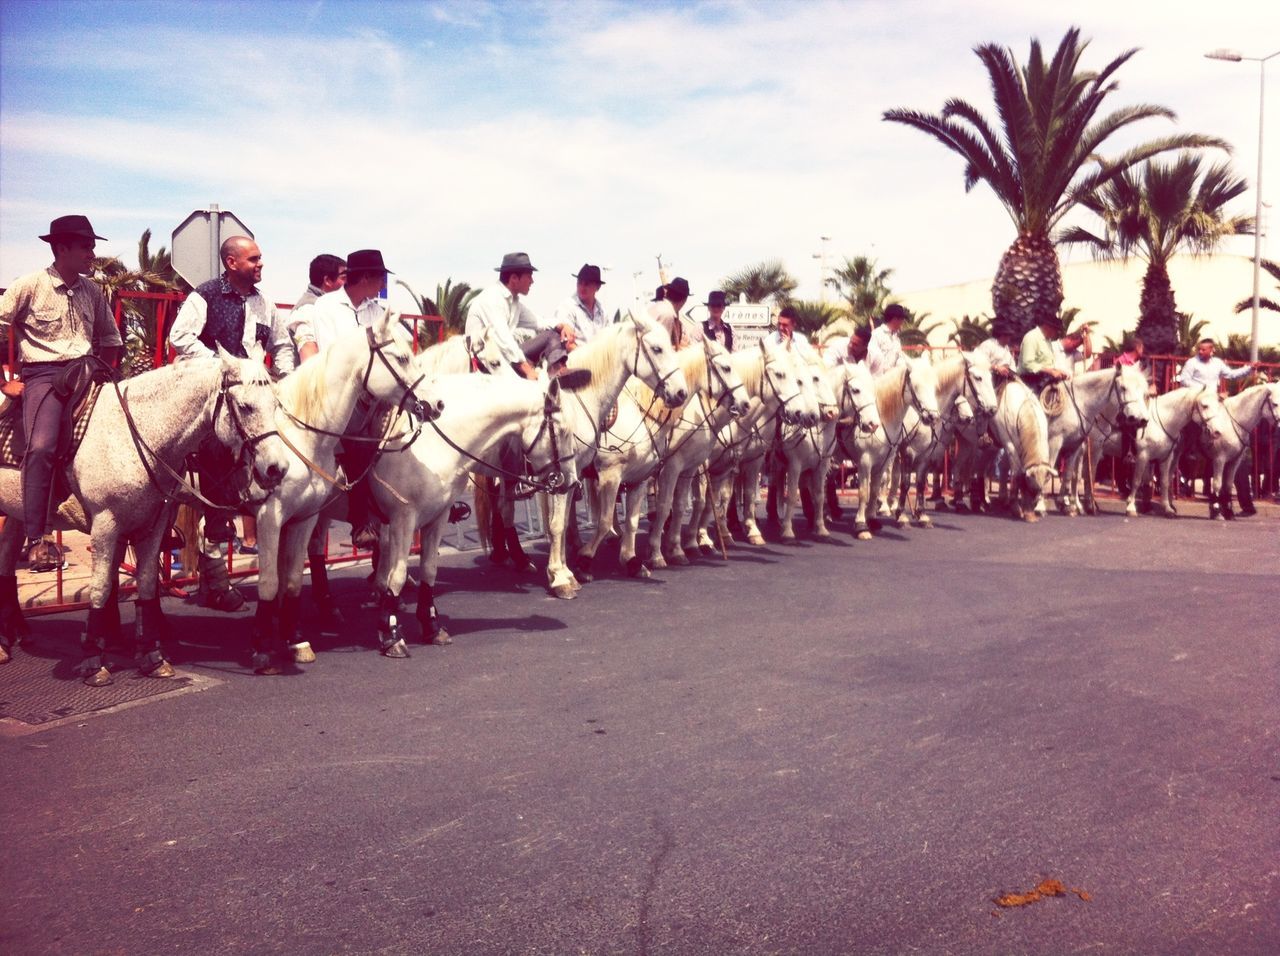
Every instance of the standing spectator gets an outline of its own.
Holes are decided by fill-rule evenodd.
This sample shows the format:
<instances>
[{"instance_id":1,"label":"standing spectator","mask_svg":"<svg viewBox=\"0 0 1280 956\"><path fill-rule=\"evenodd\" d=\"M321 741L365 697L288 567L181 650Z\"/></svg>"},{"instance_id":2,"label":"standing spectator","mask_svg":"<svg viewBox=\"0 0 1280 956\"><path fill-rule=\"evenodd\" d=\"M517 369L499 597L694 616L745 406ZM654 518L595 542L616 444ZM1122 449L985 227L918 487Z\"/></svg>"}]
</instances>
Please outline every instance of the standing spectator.
<instances>
[{"instance_id":1,"label":"standing spectator","mask_svg":"<svg viewBox=\"0 0 1280 956\"><path fill-rule=\"evenodd\" d=\"M504 255L501 265L495 269L499 274L498 282L482 292L471 302L465 328L466 335L476 341L487 328L507 360L528 379L536 378L535 366L544 360L553 374L563 368L569 350L575 343L575 331L572 324L561 322L559 326L545 322L519 300L521 295L527 295L533 283L533 272L537 271L526 252L515 252Z\"/></svg>"},{"instance_id":2,"label":"standing spectator","mask_svg":"<svg viewBox=\"0 0 1280 956\"><path fill-rule=\"evenodd\" d=\"M288 318L288 326L300 361L304 361L319 351L312 335L305 342L299 339L299 333L310 335L310 329L307 319L308 310L321 296L344 287L347 275L346 261L333 254L320 254L311 261L309 269L309 283L306 290L293 306Z\"/></svg>"},{"instance_id":3,"label":"standing spectator","mask_svg":"<svg viewBox=\"0 0 1280 956\"><path fill-rule=\"evenodd\" d=\"M591 340L597 332L609 324L603 308L596 295L604 284L599 265L584 264L574 277L577 281L576 294L565 300L554 312L554 323L557 327L572 326L575 331L571 340L575 347Z\"/></svg>"},{"instance_id":4,"label":"standing spectator","mask_svg":"<svg viewBox=\"0 0 1280 956\"><path fill-rule=\"evenodd\" d=\"M1197 353L1186 361L1177 379L1179 385L1188 387L1203 386L1211 387L1222 393L1225 389L1224 382L1240 379L1257 370L1259 363L1246 364L1234 369L1229 368L1224 361L1213 354L1215 346L1212 339L1204 338L1197 344Z\"/></svg>"},{"instance_id":5,"label":"standing spectator","mask_svg":"<svg viewBox=\"0 0 1280 956\"><path fill-rule=\"evenodd\" d=\"M868 347L867 364L873 376L879 377L906 361L902 348L900 333L901 329L910 313L900 304L893 303L884 310L880 325L873 331Z\"/></svg>"},{"instance_id":6,"label":"standing spectator","mask_svg":"<svg viewBox=\"0 0 1280 956\"><path fill-rule=\"evenodd\" d=\"M91 273L97 235L86 216L70 215L53 219L48 234L38 238L50 244L54 262L49 267L17 279L0 300L0 337L15 336L17 366L10 372L16 376L0 388L11 400L20 400L26 445L21 474L24 524L27 538L23 549L32 571L51 571L62 563L58 546L43 539L49 529L54 459L61 434L64 401L54 389L55 380L68 366L92 354L113 366L121 354L122 341L102 291L91 281L82 277Z\"/></svg>"}]
</instances>

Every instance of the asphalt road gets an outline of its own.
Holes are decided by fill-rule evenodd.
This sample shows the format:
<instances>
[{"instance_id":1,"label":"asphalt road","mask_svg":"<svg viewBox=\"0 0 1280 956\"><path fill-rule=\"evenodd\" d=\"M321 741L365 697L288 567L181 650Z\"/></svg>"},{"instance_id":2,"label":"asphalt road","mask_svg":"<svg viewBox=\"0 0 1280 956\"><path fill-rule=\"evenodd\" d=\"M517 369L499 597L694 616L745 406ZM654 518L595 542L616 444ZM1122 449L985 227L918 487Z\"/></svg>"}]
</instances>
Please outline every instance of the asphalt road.
<instances>
[{"instance_id":1,"label":"asphalt road","mask_svg":"<svg viewBox=\"0 0 1280 956\"><path fill-rule=\"evenodd\" d=\"M358 571L337 582L356 623L298 677L255 678L240 663L249 618L208 615L168 601L181 666L220 680L214 688L0 742L4 802L0 946L5 953L1160 953L1273 953L1280 950L1280 769L1276 646L1280 518L1235 522L1049 518L1034 527L992 518L941 516L937 531L888 532L876 541L746 549L644 581L604 578L571 603L547 598L537 581L456 558L443 570L441 603L457 643L392 662L377 655ZM1047 877L1062 880L1068 894L1008 910L992 903L1001 893L1027 891ZM41 651L71 644L79 622L70 616L35 621Z\"/></svg>"}]
</instances>

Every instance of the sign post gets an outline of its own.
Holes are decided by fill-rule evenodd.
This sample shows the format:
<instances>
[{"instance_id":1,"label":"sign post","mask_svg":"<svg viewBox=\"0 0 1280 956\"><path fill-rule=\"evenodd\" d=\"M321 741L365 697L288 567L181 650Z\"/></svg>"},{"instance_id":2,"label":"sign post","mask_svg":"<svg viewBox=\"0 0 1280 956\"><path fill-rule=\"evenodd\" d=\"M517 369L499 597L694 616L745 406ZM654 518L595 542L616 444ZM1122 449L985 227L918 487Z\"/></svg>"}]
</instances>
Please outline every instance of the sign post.
<instances>
[{"instance_id":1,"label":"sign post","mask_svg":"<svg viewBox=\"0 0 1280 956\"><path fill-rule=\"evenodd\" d=\"M255 235L231 211L221 210L217 204L211 204L207 209L195 210L173 230L171 242L171 260L175 271L193 287L197 286L221 274L222 270L218 252L223 241L234 236L242 236L253 239Z\"/></svg>"},{"instance_id":2,"label":"sign post","mask_svg":"<svg viewBox=\"0 0 1280 956\"><path fill-rule=\"evenodd\" d=\"M772 311L768 304L733 304L725 307L722 320L734 329L735 350L741 350L744 346L753 345L768 334L772 325Z\"/></svg>"}]
</instances>

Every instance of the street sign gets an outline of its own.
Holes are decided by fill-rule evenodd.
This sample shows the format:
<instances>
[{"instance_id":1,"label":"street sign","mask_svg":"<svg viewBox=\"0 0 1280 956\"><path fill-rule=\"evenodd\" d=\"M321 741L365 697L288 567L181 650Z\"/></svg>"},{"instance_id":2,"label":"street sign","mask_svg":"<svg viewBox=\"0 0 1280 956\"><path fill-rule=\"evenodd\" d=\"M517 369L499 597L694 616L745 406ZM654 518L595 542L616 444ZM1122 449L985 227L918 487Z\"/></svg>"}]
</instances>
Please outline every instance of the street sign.
<instances>
[{"instance_id":1,"label":"street sign","mask_svg":"<svg viewBox=\"0 0 1280 956\"><path fill-rule=\"evenodd\" d=\"M223 272L218 250L224 240L234 236L244 236L251 239L255 236L232 212L221 210L217 204L210 204L208 209L194 211L172 232L171 259L175 271L194 287L219 275Z\"/></svg>"},{"instance_id":2,"label":"street sign","mask_svg":"<svg viewBox=\"0 0 1280 956\"><path fill-rule=\"evenodd\" d=\"M737 304L726 306L723 316L723 321L734 329L735 350L740 350L745 346L753 345L768 334L772 325L772 310L767 304Z\"/></svg>"}]
</instances>

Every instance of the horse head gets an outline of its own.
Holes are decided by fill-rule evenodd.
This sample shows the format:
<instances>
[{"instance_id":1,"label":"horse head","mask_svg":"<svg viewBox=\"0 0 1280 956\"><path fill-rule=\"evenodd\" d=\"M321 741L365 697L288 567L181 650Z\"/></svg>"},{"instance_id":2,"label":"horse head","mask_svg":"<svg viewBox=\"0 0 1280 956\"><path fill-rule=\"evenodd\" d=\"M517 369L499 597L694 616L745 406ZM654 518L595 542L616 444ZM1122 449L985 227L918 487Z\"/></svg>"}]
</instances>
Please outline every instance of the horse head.
<instances>
[{"instance_id":1,"label":"horse head","mask_svg":"<svg viewBox=\"0 0 1280 956\"><path fill-rule=\"evenodd\" d=\"M544 389L540 406L531 412L522 430L521 443L526 470L534 479L542 484L542 490L552 493L565 492L577 482L573 437L564 419L562 396L563 391L575 391L590 383L591 373L585 369L575 369L536 385Z\"/></svg>"},{"instance_id":2,"label":"horse head","mask_svg":"<svg viewBox=\"0 0 1280 956\"><path fill-rule=\"evenodd\" d=\"M702 339L712 402L717 405L726 404L732 418L738 418L746 415L749 409L750 399L740 374L729 360L729 353L714 339L707 337Z\"/></svg>"},{"instance_id":3,"label":"horse head","mask_svg":"<svg viewBox=\"0 0 1280 956\"><path fill-rule=\"evenodd\" d=\"M443 401L434 397L425 375L419 373L414 362L409 338L404 328L393 313L387 312L365 330L368 349L368 359L362 378L362 388L376 400L404 408L411 408L424 420L434 420L443 409Z\"/></svg>"},{"instance_id":4,"label":"horse head","mask_svg":"<svg viewBox=\"0 0 1280 956\"><path fill-rule=\"evenodd\" d=\"M1147 380L1141 369L1135 366L1116 365L1114 382L1119 408L1119 420L1122 425L1133 428L1140 428L1146 425L1148 418L1147 396L1149 388Z\"/></svg>"},{"instance_id":5,"label":"horse head","mask_svg":"<svg viewBox=\"0 0 1280 956\"><path fill-rule=\"evenodd\" d=\"M667 406L677 407L685 402L689 396L689 388L681 368L676 360L670 336L664 327L634 308L629 311L629 318L634 324L637 347L631 371L659 396Z\"/></svg>"},{"instance_id":6,"label":"horse head","mask_svg":"<svg viewBox=\"0 0 1280 956\"><path fill-rule=\"evenodd\" d=\"M519 373L515 369L504 357L498 342L491 334L491 327L485 326L477 339L468 338L466 344L476 370L482 373L508 377L518 377Z\"/></svg>"},{"instance_id":7,"label":"horse head","mask_svg":"<svg viewBox=\"0 0 1280 956\"><path fill-rule=\"evenodd\" d=\"M985 358L969 353L962 353L965 363L966 389L971 396L974 406L972 410L975 416L980 415L989 418L995 415L998 404L998 398L995 388L990 365ZM962 389L961 395L966 394Z\"/></svg>"},{"instance_id":8,"label":"horse head","mask_svg":"<svg viewBox=\"0 0 1280 956\"><path fill-rule=\"evenodd\" d=\"M871 435L882 426L876 396L875 382L867 366L861 362L856 363L846 363L838 366L843 378L840 397L840 416L854 419L859 430L866 435Z\"/></svg>"},{"instance_id":9,"label":"horse head","mask_svg":"<svg viewBox=\"0 0 1280 956\"><path fill-rule=\"evenodd\" d=\"M1221 401L1216 388L1202 387L1195 397L1190 420L1201 425L1206 436L1215 444L1224 436L1233 432L1226 409Z\"/></svg>"},{"instance_id":10,"label":"horse head","mask_svg":"<svg viewBox=\"0 0 1280 956\"><path fill-rule=\"evenodd\" d=\"M791 352L779 346L772 345L762 338L759 343L763 359L761 397L767 404L772 403L785 423L811 426L816 420L817 411L815 397L810 389L808 410L811 420L805 421L806 403L804 384Z\"/></svg>"},{"instance_id":11,"label":"horse head","mask_svg":"<svg viewBox=\"0 0 1280 956\"><path fill-rule=\"evenodd\" d=\"M218 354L222 365L220 383L214 410L213 428L216 439L238 460L238 468L244 477L242 496L247 504L261 503L281 482L289 469L289 454L274 425L279 403L263 361L262 348L255 344L246 359L235 358L219 345ZM254 494L254 485L263 493Z\"/></svg>"},{"instance_id":12,"label":"horse head","mask_svg":"<svg viewBox=\"0 0 1280 956\"><path fill-rule=\"evenodd\" d=\"M941 419L937 394L937 376L931 364L925 358L907 359L907 371L904 377L904 386L911 404L916 410L925 425L933 426L939 423Z\"/></svg>"}]
</instances>

